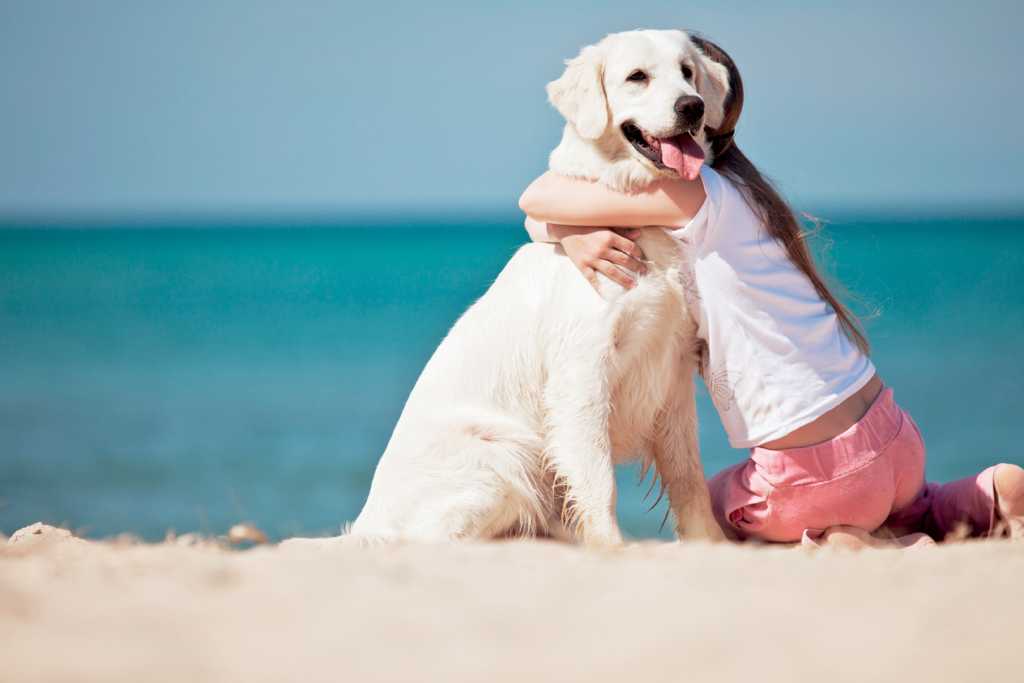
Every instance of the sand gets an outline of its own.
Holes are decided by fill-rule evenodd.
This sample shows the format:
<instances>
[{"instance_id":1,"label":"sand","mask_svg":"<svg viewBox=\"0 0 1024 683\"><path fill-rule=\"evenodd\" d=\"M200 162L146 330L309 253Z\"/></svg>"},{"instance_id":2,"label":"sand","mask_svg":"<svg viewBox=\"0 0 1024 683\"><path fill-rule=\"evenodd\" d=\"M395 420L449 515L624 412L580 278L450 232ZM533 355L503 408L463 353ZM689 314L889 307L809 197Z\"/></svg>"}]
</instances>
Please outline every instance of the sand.
<instances>
[{"instance_id":1,"label":"sand","mask_svg":"<svg viewBox=\"0 0 1024 683\"><path fill-rule=\"evenodd\" d=\"M710 681L1024 681L1024 543L977 541L908 550L843 551L653 542L602 552L538 541L285 550L268 545L237 552L215 544L88 542L45 529L0 546L0 680L5 681Z\"/></svg>"}]
</instances>

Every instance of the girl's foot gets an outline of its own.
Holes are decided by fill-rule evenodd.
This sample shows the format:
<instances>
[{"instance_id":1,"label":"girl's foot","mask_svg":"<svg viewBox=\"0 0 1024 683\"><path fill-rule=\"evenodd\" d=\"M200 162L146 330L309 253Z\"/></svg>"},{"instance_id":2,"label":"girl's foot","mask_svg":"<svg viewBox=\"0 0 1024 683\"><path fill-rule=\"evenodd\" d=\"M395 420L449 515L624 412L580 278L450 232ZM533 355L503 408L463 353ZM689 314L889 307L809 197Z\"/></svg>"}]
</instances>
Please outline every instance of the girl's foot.
<instances>
[{"instance_id":1,"label":"girl's foot","mask_svg":"<svg viewBox=\"0 0 1024 683\"><path fill-rule=\"evenodd\" d=\"M1010 539L1017 540L1024 540L1024 468L1010 464L1000 464L995 470L993 479L996 500L997 526L1003 525Z\"/></svg>"},{"instance_id":2,"label":"girl's foot","mask_svg":"<svg viewBox=\"0 0 1024 683\"><path fill-rule=\"evenodd\" d=\"M879 536L862 529L850 526L834 526L826 530L819 540L818 546L846 550L858 550L866 548L883 549L891 548L898 549L904 549L924 547L934 545L934 540L922 533L917 533L896 537L889 534L887 530L879 530Z\"/></svg>"}]
</instances>

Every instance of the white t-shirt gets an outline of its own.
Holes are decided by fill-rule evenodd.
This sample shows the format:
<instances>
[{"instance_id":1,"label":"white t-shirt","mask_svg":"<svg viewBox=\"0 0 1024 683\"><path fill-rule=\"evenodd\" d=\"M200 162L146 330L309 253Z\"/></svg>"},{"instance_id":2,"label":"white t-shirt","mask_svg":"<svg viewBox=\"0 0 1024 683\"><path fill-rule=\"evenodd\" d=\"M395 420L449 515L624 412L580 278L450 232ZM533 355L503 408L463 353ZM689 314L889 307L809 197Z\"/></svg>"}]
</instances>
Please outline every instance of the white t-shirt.
<instances>
[{"instance_id":1,"label":"white t-shirt","mask_svg":"<svg viewBox=\"0 0 1024 683\"><path fill-rule=\"evenodd\" d=\"M845 334L838 318L829 305L821 299L806 276L790 261L784 247L770 236L745 201L739 190L707 165L700 171L707 198L692 220L672 234L686 238L691 246L696 295L700 299L699 336L709 345L703 378L733 447L748 448L785 436L839 405L866 384L876 372L871 362Z\"/></svg>"},{"instance_id":2,"label":"white t-shirt","mask_svg":"<svg viewBox=\"0 0 1024 683\"><path fill-rule=\"evenodd\" d=\"M733 448L748 448L783 437L834 408L865 385L876 372L872 363L845 334L835 313L820 297L807 277L790 261L784 247L769 235L735 186L706 165L700 172L707 197L696 215L686 225L671 232L689 241L695 282L685 283L687 293L699 307L699 335L708 345L702 376ZM527 218L526 227L534 241L554 241L547 231L547 225Z\"/></svg>"}]
</instances>

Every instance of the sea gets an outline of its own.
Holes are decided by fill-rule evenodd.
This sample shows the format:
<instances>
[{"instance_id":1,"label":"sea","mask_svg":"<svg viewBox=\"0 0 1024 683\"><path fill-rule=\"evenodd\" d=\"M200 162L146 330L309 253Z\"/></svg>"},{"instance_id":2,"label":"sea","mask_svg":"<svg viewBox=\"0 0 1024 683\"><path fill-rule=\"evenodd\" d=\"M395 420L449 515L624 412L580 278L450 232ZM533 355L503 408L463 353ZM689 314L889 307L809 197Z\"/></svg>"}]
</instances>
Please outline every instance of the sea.
<instances>
[{"instance_id":1,"label":"sea","mask_svg":"<svg viewBox=\"0 0 1024 683\"><path fill-rule=\"evenodd\" d=\"M391 431L422 367L459 314L480 297L525 238L517 215L475 218L442 216L352 220L206 221L192 219L19 225L11 222L0 230L0 533L37 521L63 525L91 539L126 533L157 541L170 531L221 534L239 520L254 523L274 538L335 533L358 514ZM826 270L863 317L879 372L921 427L928 447L928 478L940 481L967 476L994 462L1024 462L1024 217L848 212L831 214L813 244ZM670 525L662 525L666 508L628 466L618 470L620 522L632 538L671 537ZM699 409L703 463L709 476L746 456L729 446L704 388L700 388Z\"/></svg>"}]
</instances>

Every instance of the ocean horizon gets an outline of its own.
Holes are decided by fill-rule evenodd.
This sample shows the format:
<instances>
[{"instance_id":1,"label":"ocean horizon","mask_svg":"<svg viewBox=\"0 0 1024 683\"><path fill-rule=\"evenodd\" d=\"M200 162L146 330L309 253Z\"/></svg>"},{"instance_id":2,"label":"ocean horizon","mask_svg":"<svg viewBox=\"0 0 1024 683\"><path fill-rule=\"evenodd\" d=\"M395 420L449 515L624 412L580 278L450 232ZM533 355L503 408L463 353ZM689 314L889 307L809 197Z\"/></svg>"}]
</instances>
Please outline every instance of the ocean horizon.
<instances>
[{"instance_id":1,"label":"ocean horizon","mask_svg":"<svg viewBox=\"0 0 1024 683\"><path fill-rule=\"evenodd\" d=\"M483 293L525 237L518 213L483 210L339 217L330 213L248 215L148 214L77 217L10 216L0 222L0 530L7 534L35 520L65 525L93 538L127 532L158 540L168 531L222 534L236 521L251 520L274 537L334 532L356 516L365 498L374 468L419 371L458 315ZM813 211L826 222L815 242L826 270L842 283L865 322L878 371L921 427L928 449L928 477L939 481L965 476L997 461L1021 462L1016 443L1024 365L1024 211L995 209L980 216L971 208L918 211L845 207ZM663 501L650 512L635 467L619 470L619 515L625 532L633 538L670 537ZM745 456L729 446L702 386L699 401L702 455L708 476Z\"/></svg>"}]
</instances>

